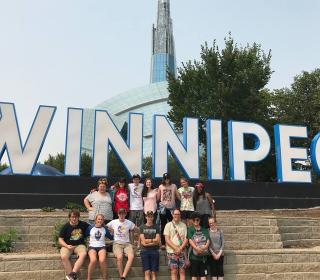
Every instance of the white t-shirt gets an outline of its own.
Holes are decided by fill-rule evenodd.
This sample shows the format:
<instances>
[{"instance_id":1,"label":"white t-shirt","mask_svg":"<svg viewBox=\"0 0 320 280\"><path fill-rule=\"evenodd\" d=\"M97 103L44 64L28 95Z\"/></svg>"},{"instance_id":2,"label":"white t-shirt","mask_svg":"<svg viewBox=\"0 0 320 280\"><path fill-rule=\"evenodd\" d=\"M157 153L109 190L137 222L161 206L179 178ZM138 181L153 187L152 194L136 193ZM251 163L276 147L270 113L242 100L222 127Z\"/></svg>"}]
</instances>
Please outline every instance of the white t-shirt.
<instances>
[{"instance_id":1,"label":"white t-shirt","mask_svg":"<svg viewBox=\"0 0 320 280\"><path fill-rule=\"evenodd\" d=\"M89 246L97 248L105 246L105 242L106 230L104 227L96 228L98 227L93 227L90 231Z\"/></svg>"},{"instance_id":2,"label":"white t-shirt","mask_svg":"<svg viewBox=\"0 0 320 280\"><path fill-rule=\"evenodd\" d=\"M178 190L181 196L181 205L180 210L183 211L194 211L193 196L194 188L192 187L188 187L185 189L184 187L180 187Z\"/></svg>"},{"instance_id":3,"label":"white t-shirt","mask_svg":"<svg viewBox=\"0 0 320 280\"><path fill-rule=\"evenodd\" d=\"M143 204L142 193L144 185L141 183L140 182L137 186L133 183L129 183L128 186L130 194L130 210L143 210Z\"/></svg>"},{"instance_id":4,"label":"white t-shirt","mask_svg":"<svg viewBox=\"0 0 320 280\"><path fill-rule=\"evenodd\" d=\"M126 219L125 218L124 222L120 222L119 219L114 219L116 220L113 220L107 224L107 227L112 228L114 233L114 242L117 243L121 244L130 243L129 235L129 231L134 229L135 228L135 224L132 222Z\"/></svg>"}]
</instances>

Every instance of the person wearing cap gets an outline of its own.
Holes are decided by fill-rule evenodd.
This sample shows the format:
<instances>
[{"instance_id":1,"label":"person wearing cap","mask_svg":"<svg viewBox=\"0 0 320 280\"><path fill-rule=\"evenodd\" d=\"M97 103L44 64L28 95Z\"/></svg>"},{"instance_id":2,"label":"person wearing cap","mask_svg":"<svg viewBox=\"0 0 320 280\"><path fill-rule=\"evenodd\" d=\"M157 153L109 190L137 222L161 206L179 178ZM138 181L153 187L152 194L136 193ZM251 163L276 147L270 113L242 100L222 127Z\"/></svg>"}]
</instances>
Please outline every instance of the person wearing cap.
<instances>
[{"instance_id":1,"label":"person wearing cap","mask_svg":"<svg viewBox=\"0 0 320 280\"><path fill-rule=\"evenodd\" d=\"M176 185L171 182L170 176L168 173L164 173L162 182L158 189L158 193L157 197L159 201L160 199L159 207L161 226L161 239L162 247L164 250L165 238L163 234L164 228L168 221L170 222L173 219L171 211L176 208L175 207L175 202L176 198L180 199L180 194L178 193Z\"/></svg>"},{"instance_id":2,"label":"person wearing cap","mask_svg":"<svg viewBox=\"0 0 320 280\"><path fill-rule=\"evenodd\" d=\"M200 226L200 213L194 212L191 216L193 221L193 225L188 228L187 238L189 239L189 243L191 247L190 250L190 256L189 256L191 264L190 275L191 273L192 280L196 280L200 277L200 280L206 280L208 275L207 264L207 260L209 253L210 238L209 236L208 229Z\"/></svg>"},{"instance_id":3,"label":"person wearing cap","mask_svg":"<svg viewBox=\"0 0 320 280\"><path fill-rule=\"evenodd\" d=\"M127 214L129 210L129 192L127 187L126 186L126 182L125 178L120 178L118 182L115 185L113 193L113 197L114 205L113 209L114 213L114 217L115 219L118 218L118 213L119 209L124 208L126 211Z\"/></svg>"},{"instance_id":4,"label":"person wearing cap","mask_svg":"<svg viewBox=\"0 0 320 280\"><path fill-rule=\"evenodd\" d=\"M107 226L108 229L113 232L114 238L113 248L113 252L117 260L117 266L120 279L124 280L129 272L130 268L131 268L134 257L134 253L132 245L130 242L130 232L137 229L136 228L135 224L129 220L125 219L127 212L125 208L120 208L118 211L118 219L115 219L108 223ZM123 267L123 254L125 254L128 259L124 269Z\"/></svg>"},{"instance_id":5,"label":"person wearing cap","mask_svg":"<svg viewBox=\"0 0 320 280\"><path fill-rule=\"evenodd\" d=\"M129 183L128 186L130 197L130 205L129 220L136 224L137 226L138 227L142 225L144 220L142 192L144 188L144 184L140 183L140 179L141 179L139 174L134 174L132 177L132 183Z\"/></svg>"},{"instance_id":6,"label":"person wearing cap","mask_svg":"<svg viewBox=\"0 0 320 280\"><path fill-rule=\"evenodd\" d=\"M140 227L140 237L141 253L141 257L142 265L145 277L145 280L151 280L149 279L156 280L156 273L159 269L159 254L160 234L160 230L158 226L154 224L154 212L150 210L146 212L146 223Z\"/></svg>"},{"instance_id":7,"label":"person wearing cap","mask_svg":"<svg viewBox=\"0 0 320 280\"><path fill-rule=\"evenodd\" d=\"M210 193L205 192L204 186L201 182L197 182L195 186L195 190L193 194L193 202L195 207L195 211L199 213L201 216L201 226L207 228L209 227L208 223L208 219L211 217L215 217L215 206L214 201Z\"/></svg>"}]
</instances>

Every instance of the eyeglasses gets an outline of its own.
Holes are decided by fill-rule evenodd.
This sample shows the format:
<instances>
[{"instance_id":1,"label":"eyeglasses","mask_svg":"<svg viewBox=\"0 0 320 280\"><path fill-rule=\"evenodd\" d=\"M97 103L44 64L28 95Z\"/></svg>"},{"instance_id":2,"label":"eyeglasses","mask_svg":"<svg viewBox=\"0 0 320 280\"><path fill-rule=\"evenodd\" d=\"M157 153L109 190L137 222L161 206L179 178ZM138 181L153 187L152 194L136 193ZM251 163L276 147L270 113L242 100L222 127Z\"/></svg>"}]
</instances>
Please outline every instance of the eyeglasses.
<instances>
[{"instance_id":1,"label":"eyeglasses","mask_svg":"<svg viewBox=\"0 0 320 280\"><path fill-rule=\"evenodd\" d=\"M194 221L196 222L200 222L200 219L199 218L195 218Z\"/></svg>"}]
</instances>

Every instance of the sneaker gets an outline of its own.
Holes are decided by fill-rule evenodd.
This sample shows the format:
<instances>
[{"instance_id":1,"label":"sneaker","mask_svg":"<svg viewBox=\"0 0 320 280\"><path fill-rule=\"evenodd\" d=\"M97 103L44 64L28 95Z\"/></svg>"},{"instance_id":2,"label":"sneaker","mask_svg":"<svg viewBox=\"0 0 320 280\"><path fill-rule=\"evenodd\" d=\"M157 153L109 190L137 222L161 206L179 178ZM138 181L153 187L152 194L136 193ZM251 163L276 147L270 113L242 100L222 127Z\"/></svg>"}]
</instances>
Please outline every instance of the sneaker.
<instances>
[{"instance_id":1,"label":"sneaker","mask_svg":"<svg viewBox=\"0 0 320 280\"><path fill-rule=\"evenodd\" d=\"M78 278L76 273L75 272L71 272L70 274L66 276L66 279L69 280L77 280Z\"/></svg>"}]
</instances>

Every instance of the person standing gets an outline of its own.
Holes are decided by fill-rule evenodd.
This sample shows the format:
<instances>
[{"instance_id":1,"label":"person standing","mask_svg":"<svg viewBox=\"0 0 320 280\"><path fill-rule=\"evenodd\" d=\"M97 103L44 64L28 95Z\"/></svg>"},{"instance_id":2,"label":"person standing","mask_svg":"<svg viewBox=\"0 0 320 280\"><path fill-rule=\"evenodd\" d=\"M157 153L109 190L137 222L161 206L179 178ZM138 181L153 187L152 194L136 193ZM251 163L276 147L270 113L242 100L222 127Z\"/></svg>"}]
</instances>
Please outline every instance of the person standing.
<instances>
[{"instance_id":1,"label":"person standing","mask_svg":"<svg viewBox=\"0 0 320 280\"><path fill-rule=\"evenodd\" d=\"M146 218L147 222L140 227L141 257L142 265L145 277L145 280L151 280L149 279L156 280L156 273L159 269L159 253L160 235L160 231L158 226L154 224L154 212L150 210L146 212Z\"/></svg>"},{"instance_id":2,"label":"person standing","mask_svg":"<svg viewBox=\"0 0 320 280\"><path fill-rule=\"evenodd\" d=\"M169 269L171 270L171 280L177 280L179 275L181 280L185 280L186 256L185 249L188 243L187 234L187 228L185 223L181 222L180 211L178 208L173 211L173 220L165 225L164 232L168 262Z\"/></svg>"},{"instance_id":3,"label":"person standing","mask_svg":"<svg viewBox=\"0 0 320 280\"><path fill-rule=\"evenodd\" d=\"M212 279L213 280L223 280L224 274L223 266L224 262L224 238L222 230L218 228L216 220L214 218L210 218L209 221L209 226L210 226L209 230L210 240L211 240L209 249L211 254L209 258L209 266L211 271L210 272Z\"/></svg>"},{"instance_id":4,"label":"person standing","mask_svg":"<svg viewBox=\"0 0 320 280\"><path fill-rule=\"evenodd\" d=\"M89 236L89 245L88 249L89 261L87 276L87 280L91 280L91 276L95 268L97 261L99 261L100 268L102 275L102 280L107 280L106 252L105 237L110 238L108 239L113 240L113 236L109 232L104 226L104 222L105 218L102 214L98 214L95 219L95 223L94 226L89 226L86 232L86 235Z\"/></svg>"},{"instance_id":5,"label":"person standing","mask_svg":"<svg viewBox=\"0 0 320 280\"><path fill-rule=\"evenodd\" d=\"M171 182L170 176L168 173L164 173L162 182L158 189L157 199L160 200L159 207L161 226L161 239L162 247L164 250L165 238L163 233L164 231L164 226L173 219L171 211L175 208L175 202L176 198L180 198L180 194L178 193L176 185Z\"/></svg>"},{"instance_id":6,"label":"person standing","mask_svg":"<svg viewBox=\"0 0 320 280\"><path fill-rule=\"evenodd\" d=\"M114 203L114 209L113 207L114 214L114 218L117 219L118 217L119 208L120 209L124 208L127 214L129 211L129 191L127 187L126 186L126 182L125 178L120 178L120 180L115 184L114 189L112 194Z\"/></svg>"},{"instance_id":7,"label":"person standing","mask_svg":"<svg viewBox=\"0 0 320 280\"><path fill-rule=\"evenodd\" d=\"M189 186L188 181L186 178L182 177L181 179L180 177L180 183L181 187L177 190L180 194L181 200L181 204L180 208L181 212L181 217L182 221L186 223L187 227L191 225L191 216L194 211L193 196L194 188Z\"/></svg>"},{"instance_id":8,"label":"person standing","mask_svg":"<svg viewBox=\"0 0 320 280\"><path fill-rule=\"evenodd\" d=\"M87 196L84 199L84 204L87 209L89 213L89 221L88 221L90 225L94 225L95 221L95 217L99 214L102 214L105 218L105 223L107 223L113 219L112 202L111 196L107 191L106 193L107 183L107 179L102 178L104 179L99 179L97 185L97 191L92 192Z\"/></svg>"},{"instance_id":9,"label":"person standing","mask_svg":"<svg viewBox=\"0 0 320 280\"><path fill-rule=\"evenodd\" d=\"M137 228L143 224L144 219L142 194L144 186L141 182L140 184L140 179L141 179L139 174L134 174L132 178L132 183L128 183L128 187L130 195L130 205L129 220L136 224Z\"/></svg>"},{"instance_id":10,"label":"person standing","mask_svg":"<svg viewBox=\"0 0 320 280\"><path fill-rule=\"evenodd\" d=\"M142 196L144 204L144 213L146 216L147 212L151 211L155 214L157 210L157 195L158 189L156 188L154 189L152 181L149 177L145 181L145 185L142 194Z\"/></svg>"},{"instance_id":11,"label":"person standing","mask_svg":"<svg viewBox=\"0 0 320 280\"><path fill-rule=\"evenodd\" d=\"M204 186L201 182L197 182L195 186L195 190L193 196L193 202L195 207L195 211L199 213L201 216L201 221L200 225L203 227L207 228L209 227L208 222L209 217L215 217L215 204L212 197L209 193L205 192Z\"/></svg>"},{"instance_id":12,"label":"person standing","mask_svg":"<svg viewBox=\"0 0 320 280\"><path fill-rule=\"evenodd\" d=\"M188 228L188 232L187 236L189 240L189 243L191 247L190 254L191 269L191 273L192 280L196 280L200 277L200 280L206 280L208 274L207 269L207 260L209 253L208 249L210 244L210 240L209 236L208 229L204 228L200 226L200 216L196 211L192 215L193 225Z\"/></svg>"},{"instance_id":13,"label":"person standing","mask_svg":"<svg viewBox=\"0 0 320 280\"><path fill-rule=\"evenodd\" d=\"M113 252L117 260L117 266L120 279L125 280L128 273L132 265L134 257L134 253L132 245L130 242L130 232L136 229L135 224L129 220L125 219L127 213L125 208L120 208L118 211L118 219L113 220L107 224L108 229L113 232L114 238L113 248ZM128 259L124 269L123 268L123 254L125 254Z\"/></svg>"},{"instance_id":14,"label":"person standing","mask_svg":"<svg viewBox=\"0 0 320 280\"><path fill-rule=\"evenodd\" d=\"M87 250L85 244L85 233L90 224L79 220L80 216L80 212L76 209L72 209L69 213L68 217L69 221L61 228L59 235L58 241L61 247L60 254L61 258L66 274L66 279L71 280L78 279L77 274L80 270L87 255ZM70 257L72 253L75 253L78 257L73 267L70 261Z\"/></svg>"}]
</instances>

